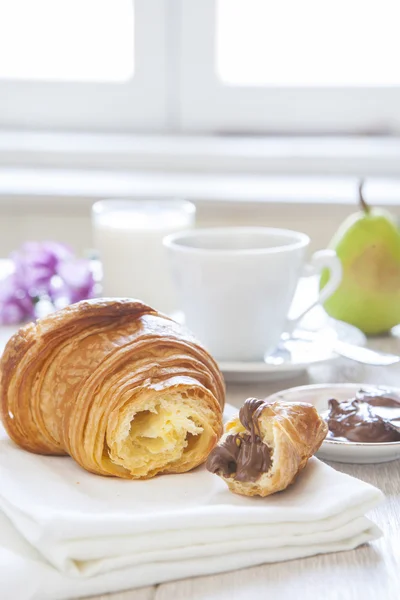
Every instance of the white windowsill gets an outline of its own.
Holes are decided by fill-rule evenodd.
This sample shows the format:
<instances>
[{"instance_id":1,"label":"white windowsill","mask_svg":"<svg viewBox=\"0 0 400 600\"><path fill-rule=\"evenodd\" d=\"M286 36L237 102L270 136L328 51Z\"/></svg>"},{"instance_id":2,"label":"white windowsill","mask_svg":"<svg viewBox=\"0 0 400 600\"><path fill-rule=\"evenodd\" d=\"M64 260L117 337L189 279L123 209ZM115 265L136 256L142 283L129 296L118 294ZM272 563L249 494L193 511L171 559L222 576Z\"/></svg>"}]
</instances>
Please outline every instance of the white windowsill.
<instances>
[{"instance_id":1,"label":"white windowsill","mask_svg":"<svg viewBox=\"0 0 400 600\"><path fill-rule=\"evenodd\" d=\"M226 201L306 204L356 204L358 177L363 174L368 177L365 188L366 199L372 204L400 205L400 139L386 138L272 138L138 135L134 136L89 134L6 132L0 133L0 205L17 208L21 205L63 207L68 206L82 209L96 199L105 197L162 196L184 197L192 200L222 202Z\"/></svg>"},{"instance_id":2,"label":"white windowsill","mask_svg":"<svg viewBox=\"0 0 400 600\"><path fill-rule=\"evenodd\" d=\"M0 166L46 167L72 169L76 168L175 172L240 173L322 175L391 177L400 175L400 138L382 137L279 137L164 135L128 135L43 132L0 131Z\"/></svg>"},{"instance_id":3,"label":"white windowsill","mask_svg":"<svg viewBox=\"0 0 400 600\"><path fill-rule=\"evenodd\" d=\"M163 172L140 172L93 170L84 169L74 170L43 168L39 169L27 168L6 167L0 169L0 207L39 206L56 208L74 207L83 209L97 199L104 198L155 197L180 197L200 202L204 201L221 203L232 202L239 203L299 204L312 206L317 204L350 205L356 206L358 179L353 177L267 176L243 174L212 174ZM371 205L400 206L400 179L383 179L371 178L365 182L365 196Z\"/></svg>"}]
</instances>

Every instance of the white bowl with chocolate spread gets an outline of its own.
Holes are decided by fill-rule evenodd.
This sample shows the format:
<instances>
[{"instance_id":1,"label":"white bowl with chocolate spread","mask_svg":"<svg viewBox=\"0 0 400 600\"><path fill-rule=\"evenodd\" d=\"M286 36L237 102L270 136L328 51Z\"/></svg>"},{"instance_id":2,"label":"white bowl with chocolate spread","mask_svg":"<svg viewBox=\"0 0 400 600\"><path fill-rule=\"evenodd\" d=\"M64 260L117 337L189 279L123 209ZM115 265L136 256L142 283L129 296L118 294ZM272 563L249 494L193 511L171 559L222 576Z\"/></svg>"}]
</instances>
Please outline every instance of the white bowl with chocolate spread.
<instances>
[{"instance_id":1,"label":"white bowl with chocolate spread","mask_svg":"<svg viewBox=\"0 0 400 600\"><path fill-rule=\"evenodd\" d=\"M316 385L302 386L288 389L269 396L266 400L271 401L279 399L291 402L308 402L313 404L328 424L329 430L328 434L317 454L321 458L338 462L355 463L379 463L400 459L400 389L381 386L374 386L363 384L318 384Z\"/></svg>"}]
</instances>

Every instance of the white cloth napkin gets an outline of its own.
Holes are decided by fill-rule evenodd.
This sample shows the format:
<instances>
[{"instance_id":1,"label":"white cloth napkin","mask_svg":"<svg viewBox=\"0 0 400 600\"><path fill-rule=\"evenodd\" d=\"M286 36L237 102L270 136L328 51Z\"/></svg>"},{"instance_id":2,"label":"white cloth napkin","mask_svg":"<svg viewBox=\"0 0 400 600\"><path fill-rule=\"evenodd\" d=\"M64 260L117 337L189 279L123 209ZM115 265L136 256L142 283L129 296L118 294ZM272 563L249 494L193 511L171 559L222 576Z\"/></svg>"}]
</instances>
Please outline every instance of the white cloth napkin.
<instances>
[{"instance_id":1,"label":"white cloth napkin","mask_svg":"<svg viewBox=\"0 0 400 600\"><path fill-rule=\"evenodd\" d=\"M381 535L379 530L364 514L381 501L383 493L368 484L338 472L314 458L292 486L284 492L265 498L247 498L231 494L221 480L201 467L187 474L161 476L151 480L138 482L99 477L85 472L71 458L38 456L21 450L0 433L0 569L1 597L16 600L62 600L153 584L179 578L220 572L270 562L287 560L322 553L352 549Z\"/></svg>"}]
</instances>

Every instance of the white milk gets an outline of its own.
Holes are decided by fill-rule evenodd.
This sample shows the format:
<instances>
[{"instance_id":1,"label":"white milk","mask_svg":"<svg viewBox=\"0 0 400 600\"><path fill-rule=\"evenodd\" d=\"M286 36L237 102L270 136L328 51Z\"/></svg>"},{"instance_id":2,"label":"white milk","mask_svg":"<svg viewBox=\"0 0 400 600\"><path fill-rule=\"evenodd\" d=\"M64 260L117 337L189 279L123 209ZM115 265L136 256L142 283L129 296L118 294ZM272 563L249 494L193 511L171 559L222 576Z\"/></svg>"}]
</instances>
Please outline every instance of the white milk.
<instances>
[{"instance_id":1,"label":"white milk","mask_svg":"<svg viewBox=\"0 0 400 600\"><path fill-rule=\"evenodd\" d=\"M170 312L178 308L162 241L165 235L192 227L195 219L195 208L193 204L183 201L162 200L110 200L97 202L93 207L93 222L94 244L100 255L103 267L103 296L131 297L136 298L163 312Z\"/></svg>"}]
</instances>

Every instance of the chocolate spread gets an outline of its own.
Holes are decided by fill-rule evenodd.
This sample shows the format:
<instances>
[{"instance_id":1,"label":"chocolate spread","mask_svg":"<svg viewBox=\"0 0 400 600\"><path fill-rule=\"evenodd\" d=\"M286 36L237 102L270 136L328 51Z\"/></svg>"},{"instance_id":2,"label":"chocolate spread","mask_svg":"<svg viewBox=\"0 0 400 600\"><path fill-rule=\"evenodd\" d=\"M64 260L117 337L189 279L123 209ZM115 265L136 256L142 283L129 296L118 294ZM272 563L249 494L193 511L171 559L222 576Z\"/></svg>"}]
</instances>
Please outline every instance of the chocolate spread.
<instances>
[{"instance_id":1,"label":"chocolate spread","mask_svg":"<svg viewBox=\"0 0 400 600\"><path fill-rule=\"evenodd\" d=\"M394 394L379 390L372 392L360 390L353 399L342 402L333 399L329 400L329 409L326 419L329 429L327 439L342 440L365 443L400 442L400 398Z\"/></svg>"},{"instance_id":2,"label":"chocolate spread","mask_svg":"<svg viewBox=\"0 0 400 600\"><path fill-rule=\"evenodd\" d=\"M206 465L207 469L213 473L220 473L227 477L234 477L238 482L257 481L261 474L267 472L271 465L271 449L262 442L258 423L258 419L266 403L262 400L251 398L246 400L239 413L240 422L247 431L244 433L228 435L222 443L216 446L209 456Z\"/></svg>"}]
</instances>

